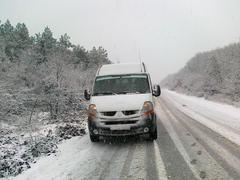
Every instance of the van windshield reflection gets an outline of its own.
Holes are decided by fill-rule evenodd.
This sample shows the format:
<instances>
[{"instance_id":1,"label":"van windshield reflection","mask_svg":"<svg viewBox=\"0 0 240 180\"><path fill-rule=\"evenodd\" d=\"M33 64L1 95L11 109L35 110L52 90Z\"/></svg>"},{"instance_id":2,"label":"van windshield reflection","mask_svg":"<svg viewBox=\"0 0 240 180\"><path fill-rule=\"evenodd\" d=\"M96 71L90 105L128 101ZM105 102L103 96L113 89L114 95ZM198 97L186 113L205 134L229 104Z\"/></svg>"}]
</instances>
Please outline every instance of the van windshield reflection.
<instances>
[{"instance_id":1,"label":"van windshield reflection","mask_svg":"<svg viewBox=\"0 0 240 180\"><path fill-rule=\"evenodd\" d=\"M93 96L113 95L124 94L139 94L150 93L149 83L148 82L148 78L146 74L136 74L132 75L118 75L104 76L100 76L95 79L95 81L93 91Z\"/></svg>"}]
</instances>

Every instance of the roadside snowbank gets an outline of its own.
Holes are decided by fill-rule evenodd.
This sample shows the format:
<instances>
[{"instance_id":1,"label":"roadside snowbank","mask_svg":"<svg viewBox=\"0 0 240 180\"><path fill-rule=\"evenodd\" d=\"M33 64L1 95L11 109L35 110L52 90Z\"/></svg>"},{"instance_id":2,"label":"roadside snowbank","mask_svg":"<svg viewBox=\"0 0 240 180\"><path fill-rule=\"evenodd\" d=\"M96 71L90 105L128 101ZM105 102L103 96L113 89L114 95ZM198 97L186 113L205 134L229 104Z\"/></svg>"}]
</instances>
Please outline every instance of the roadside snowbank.
<instances>
[{"instance_id":1,"label":"roadside snowbank","mask_svg":"<svg viewBox=\"0 0 240 180\"><path fill-rule=\"evenodd\" d=\"M0 178L8 178L12 176L15 176L30 168L34 164L36 163L38 159L42 156L49 156L52 154L57 152L58 145L61 141L65 139L69 139L75 136L81 136L85 134L85 124L67 123L63 123L58 125L56 124L50 124L43 127L37 132L30 134L25 132L20 134L17 133L12 130L0 128Z\"/></svg>"},{"instance_id":2,"label":"roadside snowbank","mask_svg":"<svg viewBox=\"0 0 240 180\"><path fill-rule=\"evenodd\" d=\"M167 90L163 90L164 97L175 104L177 108L189 116L216 132L220 134L231 141L239 145L240 145L240 109L233 106L224 104L222 103L218 103L206 100L203 98L189 96L181 94L171 91Z\"/></svg>"},{"instance_id":3,"label":"roadside snowbank","mask_svg":"<svg viewBox=\"0 0 240 180\"><path fill-rule=\"evenodd\" d=\"M85 137L75 137L63 142L59 146L58 152L47 157L42 158L28 170L14 178L14 180L30 180L35 179L33 180L52 179L60 180L69 179L79 179L80 177L84 177L86 173L89 173L87 168L97 166L96 157L93 157L92 154L101 157L101 153L104 152L101 147L96 147L92 145L88 137L84 136ZM77 177L75 178L70 178L74 173ZM83 166L88 162L89 166ZM93 151L97 151L94 154Z\"/></svg>"}]
</instances>

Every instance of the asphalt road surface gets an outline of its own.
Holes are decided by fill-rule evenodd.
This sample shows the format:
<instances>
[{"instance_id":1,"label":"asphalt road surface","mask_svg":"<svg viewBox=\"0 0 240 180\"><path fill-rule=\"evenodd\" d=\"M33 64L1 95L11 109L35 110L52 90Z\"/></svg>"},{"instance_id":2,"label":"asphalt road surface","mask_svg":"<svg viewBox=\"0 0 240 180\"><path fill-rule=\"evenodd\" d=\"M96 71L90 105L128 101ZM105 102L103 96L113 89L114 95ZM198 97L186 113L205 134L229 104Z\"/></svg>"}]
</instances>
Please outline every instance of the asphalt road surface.
<instances>
[{"instance_id":1,"label":"asphalt road surface","mask_svg":"<svg viewBox=\"0 0 240 180\"><path fill-rule=\"evenodd\" d=\"M146 141L144 138L122 138L106 139L97 143L91 143L88 135L81 138L73 138L63 145L62 150L58 155L56 159L50 159L44 167L44 161L40 166L27 172L22 176L16 177L20 179L100 179L173 179L181 180L208 179L212 180L219 179L240 179L240 147L236 144L181 111L164 95L157 99L156 106L156 111L158 118L157 122L158 128L158 139L153 142Z\"/></svg>"}]
</instances>

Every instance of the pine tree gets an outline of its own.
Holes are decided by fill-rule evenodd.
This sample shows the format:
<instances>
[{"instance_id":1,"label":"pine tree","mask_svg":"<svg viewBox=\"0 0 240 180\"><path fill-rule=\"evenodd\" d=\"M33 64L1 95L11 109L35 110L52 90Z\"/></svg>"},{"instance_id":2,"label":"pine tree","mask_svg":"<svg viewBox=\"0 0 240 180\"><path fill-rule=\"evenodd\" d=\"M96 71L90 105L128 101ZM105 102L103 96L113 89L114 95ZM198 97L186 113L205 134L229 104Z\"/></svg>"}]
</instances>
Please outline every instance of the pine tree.
<instances>
[{"instance_id":1,"label":"pine tree","mask_svg":"<svg viewBox=\"0 0 240 180\"><path fill-rule=\"evenodd\" d=\"M75 64L75 68L78 64L79 65L85 69L87 68L89 64L89 60L88 53L85 48L78 45L74 47L73 50L73 64Z\"/></svg>"},{"instance_id":2,"label":"pine tree","mask_svg":"<svg viewBox=\"0 0 240 180\"><path fill-rule=\"evenodd\" d=\"M207 67L206 74L207 78L205 80L204 87L203 85L203 90L209 94L209 95L213 95L217 93L219 93L222 88L223 79L221 74L220 67L217 60L213 55L209 60L210 61L208 66Z\"/></svg>"},{"instance_id":3,"label":"pine tree","mask_svg":"<svg viewBox=\"0 0 240 180\"><path fill-rule=\"evenodd\" d=\"M4 39L5 43L5 53L7 57L8 57L10 61L14 61L15 57L14 56L14 51L17 45L14 37L14 28L11 24L9 20L8 20L2 25L1 29L1 33Z\"/></svg>"},{"instance_id":4,"label":"pine tree","mask_svg":"<svg viewBox=\"0 0 240 180\"><path fill-rule=\"evenodd\" d=\"M0 22L0 63L6 60L5 47L5 41L2 33L3 29L3 25L1 24L1 20Z\"/></svg>"},{"instance_id":5,"label":"pine tree","mask_svg":"<svg viewBox=\"0 0 240 180\"><path fill-rule=\"evenodd\" d=\"M15 32L15 38L17 42L18 48L23 50L25 49L32 43L29 35L29 32L25 24L23 23L19 23L16 25Z\"/></svg>"},{"instance_id":6,"label":"pine tree","mask_svg":"<svg viewBox=\"0 0 240 180\"><path fill-rule=\"evenodd\" d=\"M236 101L240 101L240 59L238 59L237 62L236 66L238 67L235 73L234 84L234 100Z\"/></svg>"},{"instance_id":7,"label":"pine tree","mask_svg":"<svg viewBox=\"0 0 240 180\"><path fill-rule=\"evenodd\" d=\"M35 39L36 46L36 50L39 55L38 56L37 63L40 64L48 61L48 55L50 55L54 50L55 47L56 49L56 42L57 42L55 38L54 39L51 31L49 27L47 27L43 30L45 31L41 34L40 33L36 34Z\"/></svg>"},{"instance_id":8,"label":"pine tree","mask_svg":"<svg viewBox=\"0 0 240 180\"><path fill-rule=\"evenodd\" d=\"M98 67L103 64L107 64L111 62L109 61L108 57L108 54L106 50L102 47L100 45L100 48L99 46L97 50L96 47L93 47L91 51L89 53L90 64L94 66L94 65Z\"/></svg>"},{"instance_id":9,"label":"pine tree","mask_svg":"<svg viewBox=\"0 0 240 180\"><path fill-rule=\"evenodd\" d=\"M4 62L7 58L5 52L5 43L4 39L0 34L0 62Z\"/></svg>"},{"instance_id":10,"label":"pine tree","mask_svg":"<svg viewBox=\"0 0 240 180\"><path fill-rule=\"evenodd\" d=\"M68 49L68 48L72 47L72 43L70 41L70 37L65 33L66 34L62 35L61 36L59 39L59 40L58 44L60 48Z\"/></svg>"}]
</instances>

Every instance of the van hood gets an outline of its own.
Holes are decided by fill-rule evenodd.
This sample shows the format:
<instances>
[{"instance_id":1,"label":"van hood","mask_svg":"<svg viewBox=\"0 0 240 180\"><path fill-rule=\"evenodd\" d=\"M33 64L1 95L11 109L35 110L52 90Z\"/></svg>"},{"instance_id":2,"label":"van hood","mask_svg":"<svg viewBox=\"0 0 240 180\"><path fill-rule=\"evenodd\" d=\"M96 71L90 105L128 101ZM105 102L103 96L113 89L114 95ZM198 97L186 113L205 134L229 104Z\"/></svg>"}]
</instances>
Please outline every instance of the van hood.
<instances>
[{"instance_id":1,"label":"van hood","mask_svg":"<svg viewBox=\"0 0 240 180\"><path fill-rule=\"evenodd\" d=\"M130 94L116 95L98 96L92 96L91 99L90 103L96 105L97 109L98 112L111 111L115 111L134 110L138 110L142 109L143 103L146 101L153 101L152 98L152 94L150 93L148 94Z\"/></svg>"}]
</instances>

